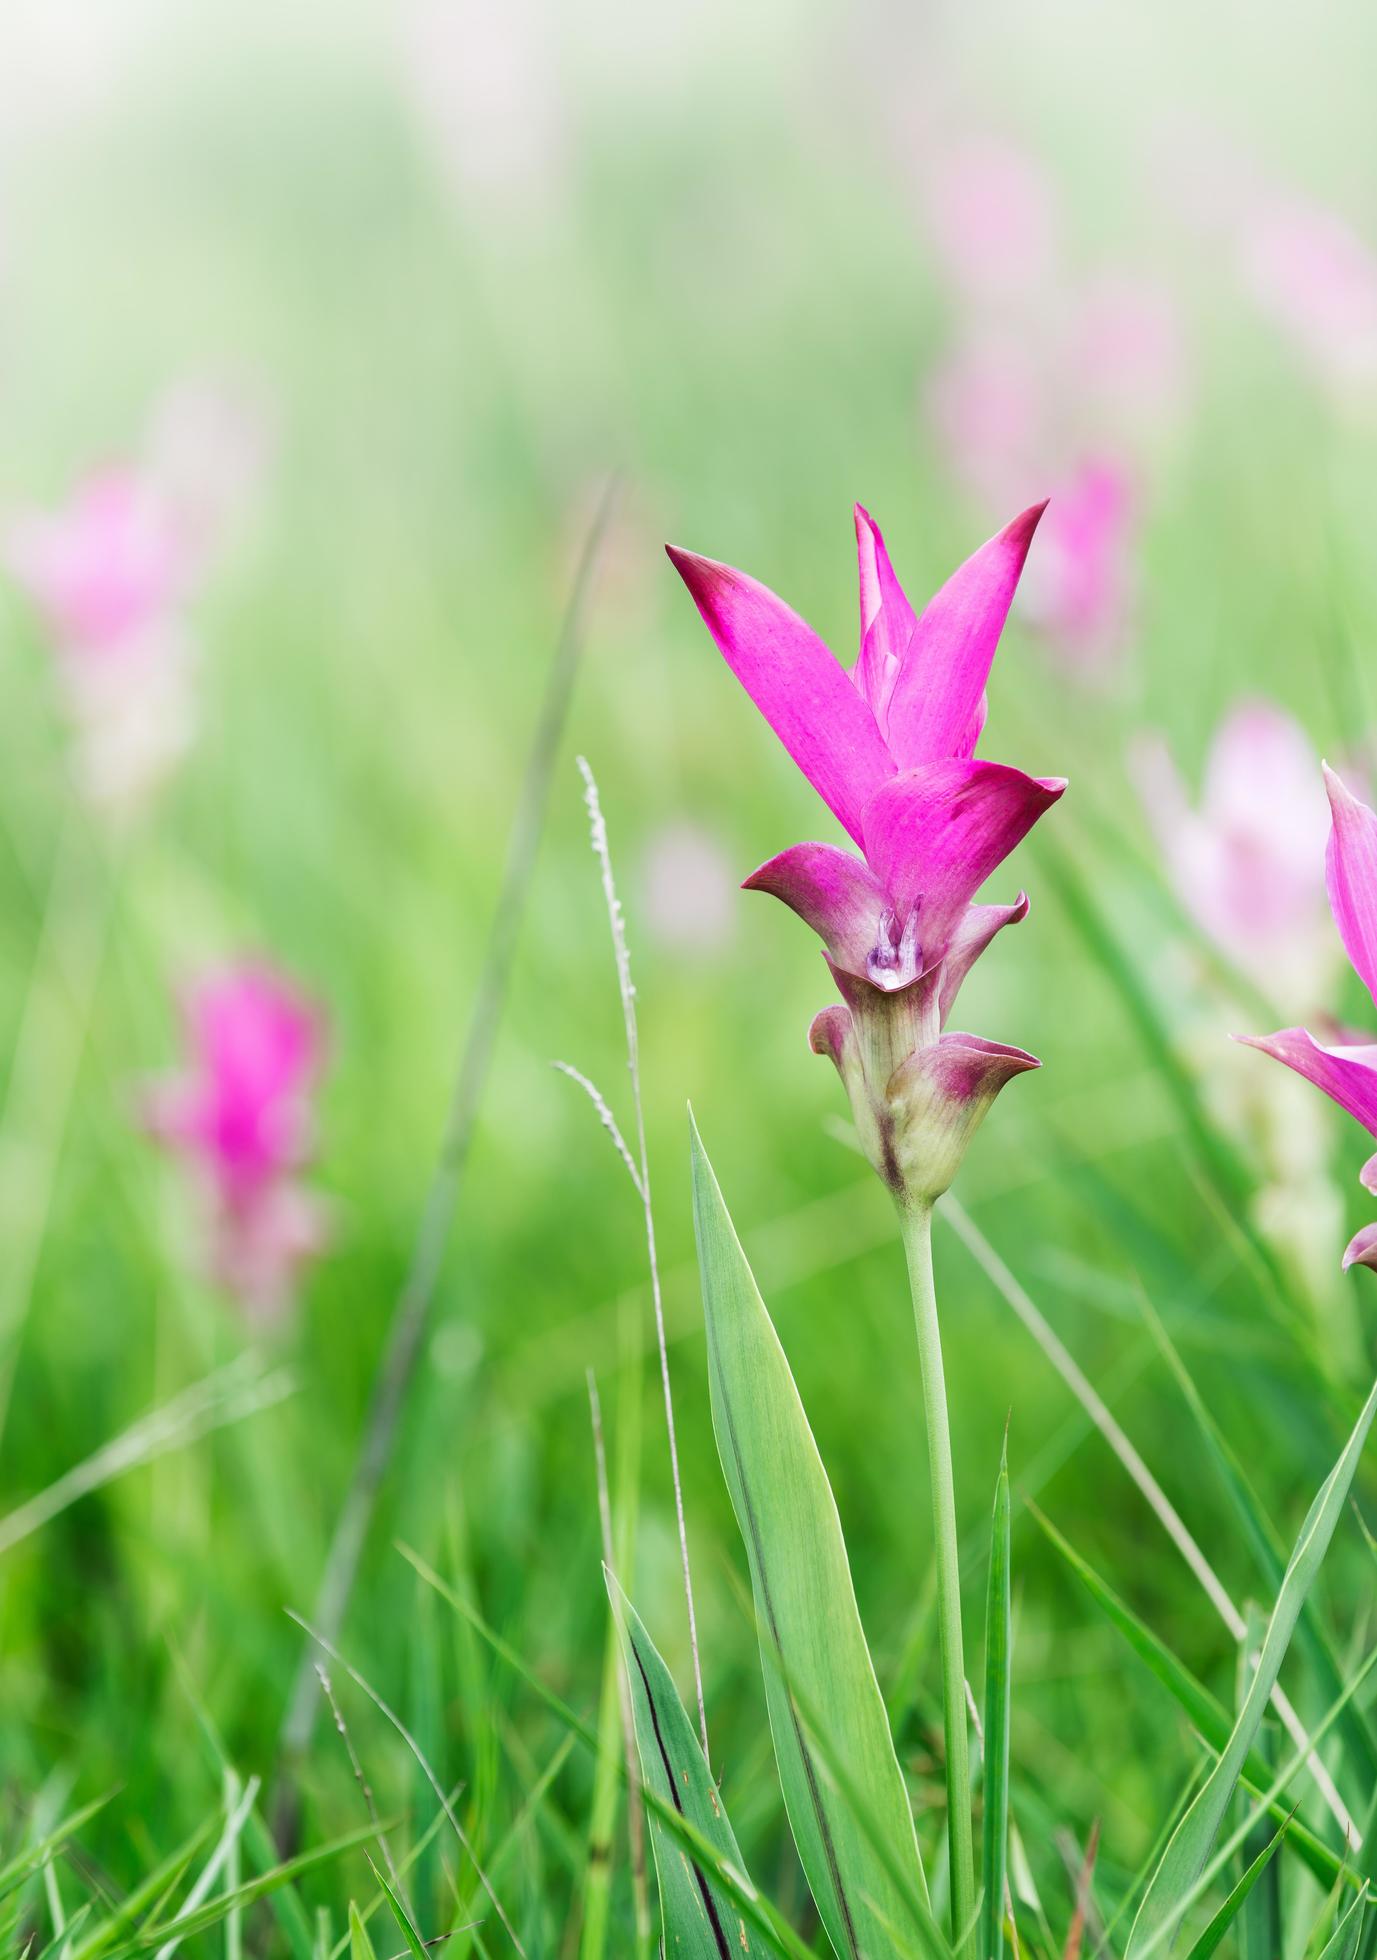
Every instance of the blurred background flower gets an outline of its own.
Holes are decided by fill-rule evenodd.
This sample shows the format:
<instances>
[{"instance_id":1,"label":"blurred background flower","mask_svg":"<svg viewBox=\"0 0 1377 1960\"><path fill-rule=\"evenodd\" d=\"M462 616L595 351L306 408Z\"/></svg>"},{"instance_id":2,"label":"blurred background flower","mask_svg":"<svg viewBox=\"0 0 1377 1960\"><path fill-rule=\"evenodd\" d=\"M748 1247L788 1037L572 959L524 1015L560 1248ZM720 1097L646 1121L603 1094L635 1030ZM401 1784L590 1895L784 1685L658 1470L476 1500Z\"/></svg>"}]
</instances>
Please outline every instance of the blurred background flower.
<instances>
[{"instance_id":1,"label":"blurred background flower","mask_svg":"<svg viewBox=\"0 0 1377 1960\"><path fill-rule=\"evenodd\" d=\"M150 1086L143 1102L149 1133L183 1161L209 1202L209 1267L219 1282L255 1317L274 1317L289 1306L297 1273L305 1261L325 1249L326 1208L299 1180L315 1148L314 1098L324 1058L325 1040L323 1013L284 976L265 964L243 963L214 970L188 986L181 1001L186 1055L183 1071Z\"/></svg>"}]
</instances>

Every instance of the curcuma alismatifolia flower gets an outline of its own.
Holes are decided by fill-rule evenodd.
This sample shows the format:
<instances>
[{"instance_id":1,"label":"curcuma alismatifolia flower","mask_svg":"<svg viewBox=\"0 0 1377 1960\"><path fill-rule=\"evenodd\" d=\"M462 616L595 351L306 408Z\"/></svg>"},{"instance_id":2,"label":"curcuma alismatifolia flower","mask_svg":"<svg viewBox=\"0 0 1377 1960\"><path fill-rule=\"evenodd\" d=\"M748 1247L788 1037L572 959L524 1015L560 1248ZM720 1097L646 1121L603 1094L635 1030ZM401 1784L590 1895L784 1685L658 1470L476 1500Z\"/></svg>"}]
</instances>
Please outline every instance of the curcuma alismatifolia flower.
<instances>
[{"instance_id":1,"label":"curcuma alismatifolia flower","mask_svg":"<svg viewBox=\"0 0 1377 1960\"><path fill-rule=\"evenodd\" d=\"M1326 880L1331 910L1348 958L1370 994L1377 998L1377 814L1352 795L1335 771L1324 765L1324 778L1333 818L1326 853ZM1235 1038L1278 1059L1316 1085L1377 1137L1377 1043L1347 1030L1336 1030L1341 1039L1331 1044L1320 1043L1304 1028L1292 1027L1267 1036L1240 1036ZM1377 1223L1358 1231L1342 1257L1345 1270L1356 1263L1377 1267ZM1377 1157L1374 1153L1363 1166L1359 1179L1367 1190L1377 1195Z\"/></svg>"},{"instance_id":2,"label":"curcuma alismatifolia flower","mask_svg":"<svg viewBox=\"0 0 1377 1960\"><path fill-rule=\"evenodd\" d=\"M152 1086L144 1102L147 1130L190 1165L211 1201L211 1262L216 1278L254 1315L271 1318L286 1306L300 1264L325 1249L326 1225L324 1206L299 1180L313 1147L312 1098L325 1051L321 1012L286 979L264 965L248 964L217 968L188 990L182 1004L189 1058L184 1071Z\"/></svg>"},{"instance_id":3,"label":"curcuma alismatifolia flower","mask_svg":"<svg viewBox=\"0 0 1377 1960\"><path fill-rule=\"evenodd\" d=\"M1024 512L959 568L918 616L897 582L878 525L857 505L861 632L858 660L846 671L808 625L770 590L738 570L671 547L669 553L725 659L800 769L857 844L861 857L827 843L799 843L762 865L744 884L779 897L819 934L843 1004L823 1009L811 1026L810 1045L833 1060L845 1084L865 1153L897 1197L909 1205L927 1205L949 1186L975 1128L1006 1081L1039 1063L1024 1050L943 1029L962 980L1001 927L1027 915L1026 895L1007 905L974 905L976 891L1066 788L1062 779L1041 779L973 756L986 716L985 683L1041 511L1041 504Z\"/></svg>"}]
</instances>

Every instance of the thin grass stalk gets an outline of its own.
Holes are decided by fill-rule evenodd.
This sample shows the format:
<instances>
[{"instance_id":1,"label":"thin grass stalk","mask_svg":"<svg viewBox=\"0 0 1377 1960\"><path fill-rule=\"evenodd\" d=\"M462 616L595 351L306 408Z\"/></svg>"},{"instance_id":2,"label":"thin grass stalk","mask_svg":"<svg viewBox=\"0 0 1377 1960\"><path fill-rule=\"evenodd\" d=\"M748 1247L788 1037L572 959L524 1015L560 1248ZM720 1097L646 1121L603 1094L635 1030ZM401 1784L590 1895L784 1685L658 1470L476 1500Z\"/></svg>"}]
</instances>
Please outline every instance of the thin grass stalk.
<instances>
[{"instance_id":1,"label":"thin grass stalk","mask_svg":"<svg viewBox=\"0 0 1377 1960\"><path fill-rule=\"evenodd\" d=\"M538 723L523 778L502 881L473 1010L456 1077L445 1134L426 1197L409 1271L393 1310L358 1453L329 1548L312 1618L327 1639L336 1638L343 1624L379 1488L390 1460L397 1428L419 1360L503 1008L538 849L550 786L581 652L587 597L620 489L615 476L605 485L583 546L546 682ZM303 1648L279 1739L279 1760L289 1765L301 1757L309 1742L318 1708L308 1644Z\"/></svg>"},{"instance_id":2,"label":"thin grass stalk","mask_svg":"<svg viewBox=\"0 0 1377 1960\"><path fill-rule=\"evenodd\" d=\"M958 1953L967 1949L975 1913L975 1896L967 1696L961 1614L959 1545L956 1520L949 1422L931 1250L931 1208L925 1205L902 1211L902 1232L911 1286L922 1379L928 1446L937 1582L937 1601L943 1692L952 1936Z\"/></svg>"},{"instance_id":3,"label":"thin grass stalk","mask_svg":"<svg viewBox=\"0 0 1377 1960\"><path fill-rule=\"evenodd\" d=\"M346 1673L396 1731L425 1775L461 1848L472 1866L514 1948L523 1960L527 1960L525 1950L452 1804L413 1735L397 1714L367 1680L322 1633L299 1615L289 1610L289 1616Z\"/></svg>"},{"instance_id":4,"label":"thin grass stalk","mask_svg":"<svg viewBox=\"0 0 1377 1960\"><path fill-rule=\"evenodd\" d=\"M592 1090L594 1102L627 1163L642 1203L685 1596L703 1755L711 1764L678 1450L653 1208L639 1065L639 1045L635 998L621 905L616 889L607 834L595 778L586 760L580 755L578 765L584 781L593 850L599 860L613 946L624 1025L626 1049L636 1127L635 1163L602 1099Z\"/></svg>"}]
</instances>

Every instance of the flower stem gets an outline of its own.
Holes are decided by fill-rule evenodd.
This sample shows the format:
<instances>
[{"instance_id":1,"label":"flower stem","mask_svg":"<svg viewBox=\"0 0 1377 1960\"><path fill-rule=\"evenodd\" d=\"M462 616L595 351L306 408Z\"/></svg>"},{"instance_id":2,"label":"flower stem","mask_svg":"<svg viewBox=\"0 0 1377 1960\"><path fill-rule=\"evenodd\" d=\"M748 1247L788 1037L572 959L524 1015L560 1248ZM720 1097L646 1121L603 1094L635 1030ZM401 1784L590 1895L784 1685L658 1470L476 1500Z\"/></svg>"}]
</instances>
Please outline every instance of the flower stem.
<instances>
[{"instance_id":1,"label":"flower stem","mask_svg":"<svg viewBox=\"0 0 1377 1960\"><path fill-rule=\"evenodd\" d=\"M932 1499L944 1713L952 1937L958 1954L967 1951L972 1936L975 1902L966 1684L961 1615L959 1558L948 1413L931 1252L931 1207L902 1208L902 1230L912 1293L923 1388Z\"/></svg>"}]
</instances>

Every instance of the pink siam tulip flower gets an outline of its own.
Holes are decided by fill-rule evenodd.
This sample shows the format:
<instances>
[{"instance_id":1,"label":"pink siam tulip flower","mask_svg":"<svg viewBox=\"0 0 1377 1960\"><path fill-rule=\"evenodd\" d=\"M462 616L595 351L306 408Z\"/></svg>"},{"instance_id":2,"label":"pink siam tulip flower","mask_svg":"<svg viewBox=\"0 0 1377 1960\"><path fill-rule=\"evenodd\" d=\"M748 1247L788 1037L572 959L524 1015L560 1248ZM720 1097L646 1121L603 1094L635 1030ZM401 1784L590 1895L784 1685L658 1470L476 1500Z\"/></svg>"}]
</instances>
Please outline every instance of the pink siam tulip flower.
<instances>
[{"instance_id":1,"label":"pink siam tulip flower","mask_svg":"<svg viewBox=\"0 0 1377 1960\"><path fill-rule=\"evenodd\" d=\"M1140 744L1135 761L1144 803L1180 901L1219 949L1264 991L1292 998L1321 991L1327 961L1322 932L1323 901L1319 870L1329 821L1311 744L1296 722L1269 702L1254 699L1238 704L1218 730L1209 757L1200 805L1194 809L1163 743Z\"/></svg>"},{"instance_id":2,"label":"pink siam tulip flower","mask_svg":"<svg viewBox=\"0 0 1377 1960\"><path fill-rule=\"evenodd\" d=\"M1067 661L1094 672L1102 665L1104 655L1123 643L1133 600L1136 500L1126 471L1110 461L1086 462L1051 501L1044 527L1036 580L1030 582L1027 598L1030 612Z\"/></svg>"},{"instance_id":3,"label":"pink siam tulip flower","mask_svg":"<svg viewBox=\"0 0 1377 1960\"><path fill-rule=\"evenodd\" d=\"M1325 858L1326 878L1331 911L1346 953L1369 993L1377 1002L1377 814L1351 794L1337 774L1326 766L1323 773L1332 813L1332 825ZM1281 1061L1320 1088L1377 1138L1377 1042L1340 1029L1338 1042L1320 1043L1305 1028L1291 1027L1268 1036L1236 1037ZM1377 1267L1377 1226L1364 1227L1350 1242L1342 1259L1345 1270L1356 1262ZM1374 1153L1364 1165L1359 1177L1366 1190L1377 1195L1377 1157Z\"/></svg>"},{"instance_id":4,"label":"pink siam tulip flower","mask_svg":"<svg viewBox=\"0 0 1377 1960\"><path fill-rule=\"evenodd\" d=\"M1343 218L1321 206L1294 198L1280 202L1269 201L1248 226L1241 247L1244 278L1256 299L1328 381L1339 387L1370 383L1377 375L1377 258Z\"/></svg>"},{"instance_id":5,"label":"pink siam tulip flower","mask_svg":"<svg viewBox=\"0 0 1377 1960\"><path fill-rule=\"evenodd\" d=\"M848 672L799 616L762 584L727 566L670 547L670 555L729 665L801 770L862 851L861 858L826 842L795 845L759 868L745 884L781 898L819 934L844 1006L827 1008L813 1024L812 1045L832 1058L845 1081L867 1154L898 1197L920 1206L944 1191L976 1125L1005 1081L1038 1063L1022 1050L942 1030L963 977L1000 928L1026 915L1026 898L1004 906L974 905L975 893L1066 786L973 756L986 717L985 682L1043 505L1028 509L959 568L918 616L893 572L878 525L856 507L861 607L860 655Z\"/></svg>"},{"instance_id":6,"label":"pink siam tulip flower","mask_svg":"<svg viewBox=\"0 0 1377 1960\"><path fill-rule=\"evenodd\" d=\"M144 1109L150 1132L187 1162L210 1195L213 1207L214 1267L217 1277L254 1310L271 1313L284 1305L301 1262L324 1247L324 1208L297 1180L313 1146L312 1099L323 1061L324 1035L321 1014L290 983L266 966L248 964L224 968L205 977L189 991L182 1006L190 1058L184 1072L152 1088Z\"/></svg>"}]
</instances>

